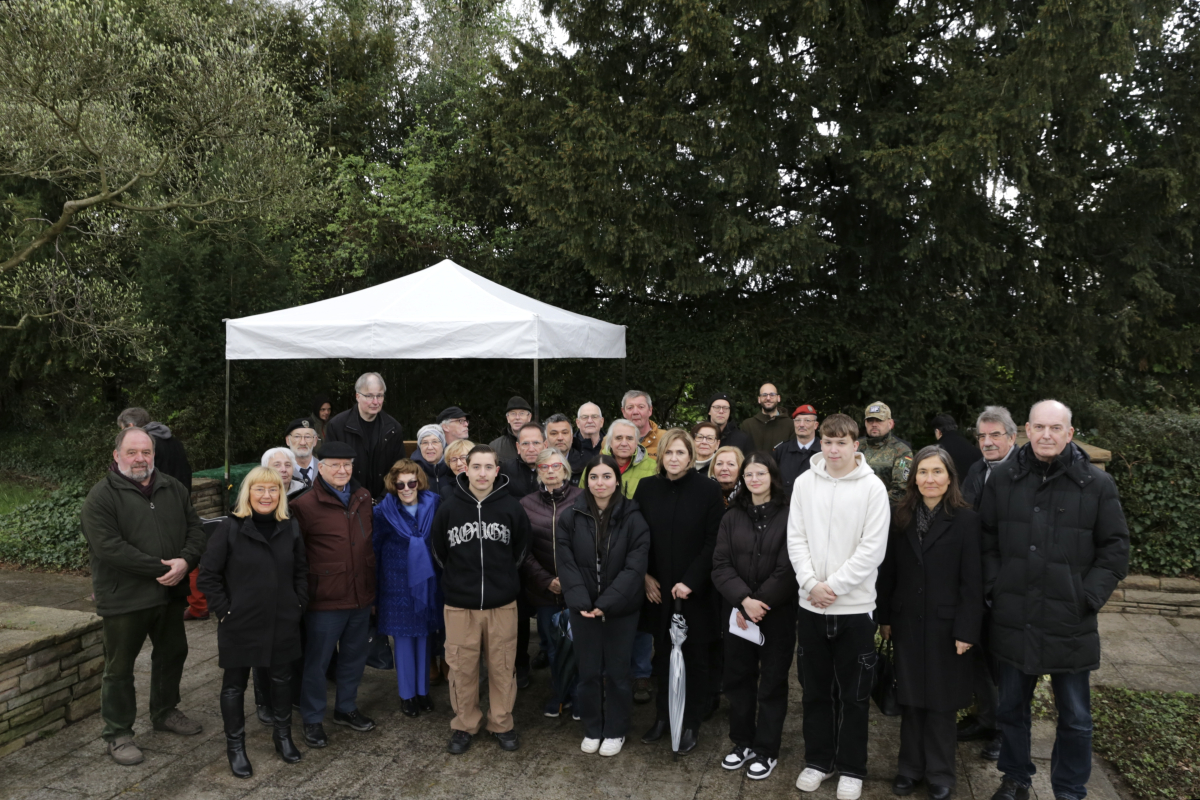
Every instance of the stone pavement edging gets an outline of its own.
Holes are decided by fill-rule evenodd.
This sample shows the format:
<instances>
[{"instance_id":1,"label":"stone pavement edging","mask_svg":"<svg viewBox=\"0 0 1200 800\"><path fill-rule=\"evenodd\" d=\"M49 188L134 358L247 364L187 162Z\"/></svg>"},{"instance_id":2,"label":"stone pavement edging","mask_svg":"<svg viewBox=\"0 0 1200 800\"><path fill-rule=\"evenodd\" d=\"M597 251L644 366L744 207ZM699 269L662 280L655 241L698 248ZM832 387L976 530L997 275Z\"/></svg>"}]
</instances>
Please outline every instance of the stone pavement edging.
<instances>
[{"instance_id":1,"label":"stone pavement edging","mask_svg":"<svg viewBox=\"0 0 1200 800\"><path fill-rule=\"evenodd\" d=\"M1131 575L1120 583L1107 604L1101 610L1105 612L1191 617L1200 617L1200 580L1189 578L1162 578L1140 575Z\"/></svg>"},{"instance_id":2,"label":"stone pavement edging","mask_svg":"<svg viewBox=\"0 0 1200 800\"><path fill-rule=\"evenodd\" d=\"M99 710L101 682L104 664L101 618L93 613L0 602L0 758Z\"/></svg>"}]
</instances>

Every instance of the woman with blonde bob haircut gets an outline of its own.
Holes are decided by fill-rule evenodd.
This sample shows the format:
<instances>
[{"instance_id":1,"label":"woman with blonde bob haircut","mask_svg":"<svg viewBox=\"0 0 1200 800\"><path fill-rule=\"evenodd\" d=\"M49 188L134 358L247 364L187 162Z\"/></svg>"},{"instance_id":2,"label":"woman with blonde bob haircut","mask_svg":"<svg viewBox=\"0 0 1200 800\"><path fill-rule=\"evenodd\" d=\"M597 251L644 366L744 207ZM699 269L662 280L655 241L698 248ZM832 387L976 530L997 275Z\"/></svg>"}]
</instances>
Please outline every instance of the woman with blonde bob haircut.
<instances>
[{"instance_id":1,"label":"woman with blonde bob haircut","mask_svg":"<svg viewBox=\"0 0 1200 800\"><path fill-rule=\"evenodd\" d=\"M663 476L668 474L663 454L670 445L678 441L687 452L687 470L692 470L696 463L696 452L695 443L690 433L680 428L671 428L664 433L659 440L657 474Z\"/></svg>"},{"instance_id":2,"label":"woman with blonde bob haircut","mask_svg":"<svg viewBox=\"0 0 1200 800\"><path fill-rule=\"evenodd\" d=\"M720 485L726 507L730 503L737 488L742 466L746 457L740 448L733 446L723 446L715 451L709 465L708 476Z\"/></svg>"},{"instance_id":3,"label":"woman with blonde bob haircut","mask_svg":"<svg viewBox=\"0 0 1200 800\"><path fill-rule=\"evenodd\" d=\"M273 723L275 748L285 762L294 763L302 758L291 737L293 663L301 657L300 623L308 597L308 570L304 544L297 522L289 517L285 489L279 472L267 467L254 467L243 480L233 512L214 532L199 565L198 587L207 595L210 608L217 618L218 665L224 670L220 701L231 773L238 778L251 778L253 770L245 750L244 694L252 668L267 668L270 680L270 718Z\"/></svg>"}]
</instances>

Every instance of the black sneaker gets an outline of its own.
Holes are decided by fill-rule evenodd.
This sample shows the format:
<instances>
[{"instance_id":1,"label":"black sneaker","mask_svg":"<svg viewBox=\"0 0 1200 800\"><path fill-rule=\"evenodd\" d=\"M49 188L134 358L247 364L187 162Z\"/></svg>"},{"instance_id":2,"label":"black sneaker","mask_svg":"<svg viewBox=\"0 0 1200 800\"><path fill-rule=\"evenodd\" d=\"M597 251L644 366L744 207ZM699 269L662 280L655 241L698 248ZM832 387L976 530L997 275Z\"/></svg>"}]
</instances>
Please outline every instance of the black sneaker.
<instances>
[{"instance_id":1,"label":"black sneaker","mask_svg":"<svg viewBox=\"0 0 1200 800\"><path fill-rule=\"evenodd\" d=\"M335 711L332 721L336 724L349 727L354 730L360 732L367 732L375 728L375 722L357 710L345 713Z\"/></svg>"},{"instance_id":2,"label":"black sneaker","mask_svg":"<svg viewBox=\"0 0 1200 800\"><path fill-rule=\"evenodd\" d=\"M738 769L749 760L753 759L757 756L751 748L734 745L731 750L723 759L721 763L722 767L728 770L734 770Z\"/></svg>"},{"instance_id":3,"label":"black sneaker","mask_svg":"<svg viewBox=\"0 0 1200 800\"><path fill-rule=\"evenodd\" d=\"M501 748L506 751L516 751L519 747L519 738L514 730L504 732L497 732L493 734L498 741Z\"/></svg>"},{"instance_id":4,"label":"black sneaker","mask_svg":"<svg viewBox=\"0 0 1200 800\"><path fill-rule=\"evenodd\" d=\"M1030 791L1028 786L1023 786L1012 779L1008 777L1004 777L1000 786L992 796L992 800L1029 800Z\"/></svg>"},{"instance_id":5,"label":"black sneaker","mask_svg":"<svg viewBox=\"0 0 1200 800\"><path fill-rule=\"evenodd\" d=\"M329 741L321 723L310 724L306 723L303 726L303 738L308 746L314 748L323 748L329 745Z\"/></svg>"},{"instance_id":6,"label":"black sneaker","mask_svg":"<svg viewBox=\"0 0 1200 800\"><path fill-rule=\"evenodd\" d=\"M755 780L761 780L769 777L777 764L777 759L759 755L756 755L748 764L746 773L749 778Z\"/></svg>"},{"instance_id":7,"label":"black sneaker","mask_svg":"<svg viewBox=\"0 0 1200 800\"><path fill-rule=\"evenodd\" d=\"M517 667L516 672L516 684L518 689L526 689L531 685L530 672L530 668L526 666L524 667Z\"/></svg>"},{"instance_id":8,"label":"black sneaker","mask_svg":"<svg viewBox=\"0 0 1200 800\"><path fill-rule=\"evenodd\" d=\"M452 754L458 755L464 753L470 748L472 741L472 735L464 731L455 730L450 738L447 749Z\"/></svg>"}]
</instances>

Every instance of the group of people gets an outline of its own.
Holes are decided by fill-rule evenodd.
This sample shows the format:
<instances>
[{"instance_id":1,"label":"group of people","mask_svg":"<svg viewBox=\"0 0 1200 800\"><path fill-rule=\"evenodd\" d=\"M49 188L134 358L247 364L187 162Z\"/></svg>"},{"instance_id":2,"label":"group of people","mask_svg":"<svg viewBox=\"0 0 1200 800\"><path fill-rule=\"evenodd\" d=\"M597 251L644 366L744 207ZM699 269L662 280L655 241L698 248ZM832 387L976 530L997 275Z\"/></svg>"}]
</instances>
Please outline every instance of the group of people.
<instances>
[{"instance_id":1,"label":"group of people","mask_svg":"<svg viewBox=\"0 0 1200 800\"><path fill-rule=\"evenodd\" d=\"M864 436L854 418L801 403L788 418L775 385L760 387L758 414L735 426L728 394L712 395L706 420L687 429L658 427L648 393L628 391L610 425L595 402L539 422L520 396L508 401L504 434L486 445L470 441L470 415L453 405L417 431L415 452L406 455L401 425L382 410L387 389L381 376L368 372L355 383L356 405L321 422L297 419L242 483L233 512L206 537L181 483L153 469L160 442L146 426L128 425L118 434L110 474L90 492L83 513L107 655L103 697L104 737L117 763L137 763L131 665L147 634L155 645L150 714L155 727L190 735L200 727L176 708L186 642L183 628L189 571L218 621L221 706L231 771L242 778L253 774L245 749L244 695L253 673L259 719L272 727L276 750L286 762L302 758L291 733L292 705L298 705L307 746L326 747L327 679L335 683L334 723L362 732L376 725L356 704L374 630L391 639L402 712L411 717L433 709L429 686L444 675L453 712L448 751L460 755L486 730L505 751L520 748L511 710L533 667L553 663L566 636L578 655L575 679L556 681L542 713L571 714L583 724L582 751L615 757L626 744L633 703L656 701L656 721L640 738L650 744L667 737L672 617L686 623L684 712L678 752L691 752L722 694L728 699L731 747L720 764L756 780L770 777L779 760L793 660L802 689L805 765L795 785L811 793L836 774L838 800L858 800L866 774L869 703L881 657L875 633L892 644L902 720L894 793L908 796L923 781L932 800L948 798L955 787L955 741L979 738L1004 775L993 800L1027 800L1032 773L1029 707L1038 676L1050 673L1059 717L1052 782L1057 799L1083 800L1091 764L1088 675L1100 665L1096 615L1127 570L1128 533L1114 484L1073 440L1070 408L1050 399L1031 407L1023 447L1009 411L993 405L978 416L975 448L946 414L933 420L938 443L916 452L896 436L890 406L877 400L863 410ZM480 710L481 666L486 664L487 715ZM531 617L542 643L531 660ZM956 723L957 712L975 702L976 714Z\"/></svg>"}]
</instances>

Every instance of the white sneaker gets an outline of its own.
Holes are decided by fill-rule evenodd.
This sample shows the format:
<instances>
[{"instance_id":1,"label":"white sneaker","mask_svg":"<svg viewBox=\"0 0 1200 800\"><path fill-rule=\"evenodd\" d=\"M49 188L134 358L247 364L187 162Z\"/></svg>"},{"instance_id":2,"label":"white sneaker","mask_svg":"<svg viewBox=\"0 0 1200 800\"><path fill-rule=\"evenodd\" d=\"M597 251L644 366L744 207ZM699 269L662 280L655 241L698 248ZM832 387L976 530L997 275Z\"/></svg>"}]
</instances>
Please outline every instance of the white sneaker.
<instances>
[{"instance_id":1,"label":"white sneaker","mask_svg":"<svg viewBox=\"0 0 1200 800\"><path fill-rule=\"evenodd\" d=\"M755 758L757 756L751 748L734 745L730 752L724 757L721 763L722 767L728 770L735 770L740 768L747 762Z\"/></svg>"},{"instance_id":2,"label":"white sneaker","mask_svg":"<svg viewBox=\"0 0 1200 800\"><path fill-rule=\"evenodd\" d=\"M837 791L837 800L859 800L862 792L862 787L863 783L862 779L842 775L839 779Z\"/></svg>"},{"instance_id":3,"label":"white sneaker","mask_svg":"<svg viewBox=\"0 0 1200 800\"><path fill-rule=\"evenodd\" d=\"M601 740L598 738L584 738L581 745L582 752L589 754L594 754L601 748Z\"/></svg>"},{"instance_id":4,"label":"white sneaker","mask_svg":"<svg viewBox=\"0 0 1200 800\"><path fill-rule=\"evenodd\" d=\"M605 738L599 750L600 755L606 757L611 757L619 754L623 746L625 740L624 736L619 738Z\"/></svg>"},{"instance_id":5,"label":"white sneaker","mask_svg":"<svg viewBox=\"0 0 1200 800\"><path fill-rule=\"evenodd\" d=\"M770 776L777 764L777 759L763 756L755 756L749 763L746 774L750 779L757 780L761 780Z\"/></svg>"},{"instance_id":6,"label":"white sneaker","mask_svg":"<svg viewBox=\"0 0 1200 800\"><path fill-rule=\"evenodd\" d=\"M824 773L813 768L806 768L800 773L795 786L800 790L806 792L812 792L817 790L822 782L833 776L834 773Z\"/></svg>"}]
</instances>

